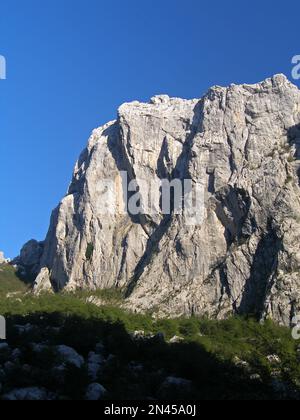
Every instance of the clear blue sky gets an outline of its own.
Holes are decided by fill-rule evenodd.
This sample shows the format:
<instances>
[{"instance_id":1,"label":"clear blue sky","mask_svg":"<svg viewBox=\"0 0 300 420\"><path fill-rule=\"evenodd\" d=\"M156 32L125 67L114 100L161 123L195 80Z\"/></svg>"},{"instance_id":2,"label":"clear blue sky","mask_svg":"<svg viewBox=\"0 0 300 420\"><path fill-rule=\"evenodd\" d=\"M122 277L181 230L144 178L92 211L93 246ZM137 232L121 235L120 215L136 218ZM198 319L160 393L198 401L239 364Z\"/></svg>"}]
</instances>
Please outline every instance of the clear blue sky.
<instances>
[{"instance_id":1,"label":"clear blue sky","mask_svg":"<svg viewBox=\"0 0 300 420\"><path fill-rule=\"evenodd\" d=\"M7 58L7 81L0 81L0 160L2 176L0 218L0 249L11 257L17 254L22 244L31 238L44 239L48 227L50 214L67 190L74 164L80 152L84 147L93 128L115 118L117 107L123 102L137 99L146 101L155 94L163 93L188 98L199 97L212 85L259 81L281 71L290 77L292 56L300 53L300 1L275 2L271 1L129 0L1 0L0 33L0 54Z\"/></svg>"}]
</instances>

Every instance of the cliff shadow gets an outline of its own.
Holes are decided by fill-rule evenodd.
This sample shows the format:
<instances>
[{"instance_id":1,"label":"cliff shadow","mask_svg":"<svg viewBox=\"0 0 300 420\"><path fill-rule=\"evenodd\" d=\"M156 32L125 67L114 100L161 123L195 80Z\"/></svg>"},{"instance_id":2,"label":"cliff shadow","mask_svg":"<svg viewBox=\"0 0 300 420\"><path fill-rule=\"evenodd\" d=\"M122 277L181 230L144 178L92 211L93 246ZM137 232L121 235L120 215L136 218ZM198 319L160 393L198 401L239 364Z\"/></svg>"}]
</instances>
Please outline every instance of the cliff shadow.
<instances>
[{"instance_id":1,"label":"cliff shadow","mask_svg":"<svg viewBox=\"0 0 300 420\"><path fill-rule=\"evenodd\" d=\"M126 180L122 179L123 185L123 200L126 205L127 213L131 220L135 224L139 224L143 227L148 223L146 216L142 214L134 215L129 211L128 207L128 203L130 199L136 192L130 192L128 187L130 182L136 179L134 171L130 162L129 162L125 148L121 141L120 125L117 121L113 126L104 131L103 135L108 137L108 148L116 164L117 168L119 172L126 172L127 176Z\"/></svg>"},{"instance_id":2,"label":"cliff shadow","mask_svg":"<svg viewBox=\"0 0 300 420\"><path fill-rule=\"evenodd\" d=\"M65 315L61 313L38 313L24 316L11 316L7 318L8 343L11 349L18 348L18 360L13 361L2 382L2 395L11 391L12 389L34 387L45 389L60 399L79 400L84 399L86 389L91 382L86 364L79 367L69 364L64 369L56 370L60 362L52 347L62 345L70 347L87 360L91 352L97 351L103 361L101 368L94 380L104 386L107 391L106 398L110 400L205 400L246 400L275 399L275 395L271 388L257 380L249 380L250 374L231 362L222 361L197 342L186 342L174 344L167 343L161 334L133 338L127 331L122 322L110 322L95 318L87 319L79 316ZM10 360L9 353L0 353L1 362Z\"/></svg>"},{"instance_id":3,"label":"cliff shadow","mask_svg":"<svg viewBox=\"0 0 300 420\"><path fill-rule=\"evenodd\" d=\"M282 241L277 237L276 233L272 230L271 224L269 221L268 231L261 239L257 247L253 260L250 276L246 284L241 303L237 313L244 314L253 314L258 319L260 319L263 311L268 292L272 286L270 283L273 274L276 272L278 264L278 256L282 246Z\"/></svg>"},{"instance_id":4,"label":"cliff shadow","mask_svg":"<svg viewBox=\"0 0 300 420\"><path fill-rule=\"evenodd\" d=\"M157 163L156 174L159 179L166 179L170 181L177 179L181 180L182 184L182 190L184 193L184 180L190 178L189 174L188 165L191 158L193 141L201 126L203 105L203 100L200 100L194 108L194 113L189 133L183 141L182 151L177 160L175 166L171 172L165 166L165 160L167 163L170 159L168 152L166 138L162 143L160 152ZM170 214L162 214L162 221L156 226L152 225L153 231L150 235L147 243L146 250L136 267L134 274L127 288L126 296L129 297L132 293L138 281L144 272L146 268L150 265L154 255L159 251L159 246L163 238L167 233L172 223L175 210L175 206L179 203L175 203L175 197L173 189L171 187L170 198ZM182 196L182 209L184 205L184 196ZM162 200L161 202L161 210L162 208Z\"/></svg>"},{"instance_id":5,"label":"cliff shadow","mask_svg":"<svg viewBox=\"0 0 300 420\"><path fill-rule=\"evenodd\" d=\"M288 140L290 145L295 147L296 151L294 157L296 162L298 162L298 165L296 165L296 169L298 177L299 183L300 186L300 124L297 124L289 129L288 132Z\"/></svg>"}]
</instances>

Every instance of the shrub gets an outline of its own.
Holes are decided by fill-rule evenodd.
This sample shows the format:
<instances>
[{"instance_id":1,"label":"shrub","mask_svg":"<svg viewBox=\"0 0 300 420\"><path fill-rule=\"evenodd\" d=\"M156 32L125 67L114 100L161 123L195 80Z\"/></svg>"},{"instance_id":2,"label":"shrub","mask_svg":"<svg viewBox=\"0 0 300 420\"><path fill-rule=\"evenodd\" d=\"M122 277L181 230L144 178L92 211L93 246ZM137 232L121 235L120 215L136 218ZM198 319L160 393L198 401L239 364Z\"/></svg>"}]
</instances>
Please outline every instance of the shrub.
<instances>
[{"instance_id":1,"label":"shrub","mask_svg":"<svg viewBox=\"0 0 300 420\"><path fill-rule=\"evenodd\" d=\"M94 252L94 245L91 243L90 242L87 246L86 254L86 258L89 262L91 260Z\"/></svg>"},{"instance_id":2,"label":"shrub","mask_svg":"<svg viewBox=\"0 0 300 420\"><path fill-rule=\"evenodd\" d=\"M274 353L280 357L280 379L298 392L300 381L300 369L297 348L299 343L292 339L290 330L267 320L262 325L252 318L233 317L223 321L219 321L202 318L188 318L155 320L148 314L135 314L113 304L100 307L86 303L87 292L77 292L72 294L42 295L38 297L23 293L19 299L0 299L0 314L7 316L8 344L22 350L22 357L11 371L3 388L4 392L11 387L41 386L55 392L62 385L62 395L70 399L82 399L88 382L86 366L81 369L68 367L64 384L59 386L56 379L51 373L55 358L51 346L64 344L73 348L80 354L86 358L100 341L104 346L105 358L113 354L101 375L101 383L110 393L109 397L119 399L153 398L160 399L162 395L176 396L175 392L161 388L166 377L173 376L181 377L193 382L187 396L192 399L240 399L277 398L270 386L273 380L274 368L266 357ZM133 340L131 332L142 329L147 334L163 333L167 341L151 338L143 340ZM263 383L249 381L250 373L235 365L234 361L237 357L250 365L250 372L261 376ZM94 295L105 296L112 302L122 302L122 293L110 291L96 291ZM11 289L27 290L25 286L18 281L10 267L7 275L12 277ZM50 347L36 356L32 350L31 343L46 343ZM167 340L178 334L186 340L182 343L172 345ZM16 325L33 325L29 331L19 335ZM33 366L31 373L25 375L21 368L25 365ZM7 356L5 352L0 354L0 363L5 363ZM136 371L129 368L132 363L143 366ZM2 277L2 290L7 291L7 284Z\"/></svg>"}]
</instances>

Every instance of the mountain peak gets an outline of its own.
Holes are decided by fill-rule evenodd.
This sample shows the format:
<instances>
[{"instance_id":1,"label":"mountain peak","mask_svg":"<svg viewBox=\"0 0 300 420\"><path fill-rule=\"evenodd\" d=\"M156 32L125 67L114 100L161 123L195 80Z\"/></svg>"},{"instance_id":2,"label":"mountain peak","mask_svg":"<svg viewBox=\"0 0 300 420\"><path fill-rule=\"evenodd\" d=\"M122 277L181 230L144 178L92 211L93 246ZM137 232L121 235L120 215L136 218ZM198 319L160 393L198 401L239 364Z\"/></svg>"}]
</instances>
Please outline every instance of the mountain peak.
<instances>
[{"instance_id":1,"label":"mountain peak","mask_svg":"<svg viewBox=\"0 0 300 420\"><path fill-rule=\"evenodd\" d=\"M157 316L206 315L212 317L224 318L232 314L255 314L260 318L270 317L286 325L290 323L291 315L300 310L300 289L298 285L300 258L297 246L300 240L299 201L300 193L298 175L300 155L300 91L283 75L276 76L254 85L232 85L228 87L213 87L203 98L188 100L161 95L153 97L148 105L137 102L121 105L117 120L94 131L89 143L76 165L70 191L53 213L48 235L42 247L35 247L35 270L40 272L35 281L35 290L52 287L56 290L118 288L126 289L127 307L138 312L157 311ZM188 188L179 192L179 198L190 199L193 192L198 193L195 207L192 200L181 207L170 192L169 213L165 210L163 192L167 182ZM149 196L150 184L154 189Z\"/></svg>"}]
</instances>

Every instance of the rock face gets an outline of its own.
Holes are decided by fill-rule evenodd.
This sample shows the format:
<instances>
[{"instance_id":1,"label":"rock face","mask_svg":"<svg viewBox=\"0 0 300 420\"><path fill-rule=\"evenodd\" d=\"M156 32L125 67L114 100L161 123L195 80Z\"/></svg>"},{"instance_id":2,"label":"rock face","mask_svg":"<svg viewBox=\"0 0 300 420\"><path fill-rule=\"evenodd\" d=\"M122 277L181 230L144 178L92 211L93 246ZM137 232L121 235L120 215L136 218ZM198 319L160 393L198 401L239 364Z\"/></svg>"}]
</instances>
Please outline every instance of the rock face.
<instances>
[{"instance_id":1,"label":"rock face","mask_svg":"<svg viewBox=\"0 0 300 420\"><path fill-rule=\"evenodd\" d=\"M94 131L86 148L77 162L68 194L53 213L50 227L39 265L40 274L36 280L36 289L51 285L54 290L84 288L124 288L127 292L127 306L137 311L155 310L160 315L179 316L185 314L196 314L222 318L234 313L253 313L262 318L270 317L286 325L300 309L300 193L298 176L300 151L300 91L280 74L259 84L213 88L200 100L184 100L161 96L153 98L149 104L135 102L121 106L116 120ZM144 180L159 185L161 179L191 179L195 185L202 187L201 219L199 223L190 223L185 210L163 214L159 200L152 199L154 211L142 210L139 214L123 211L134 192L128 193L127 182ZM148 201L145 185L140 185L139 204L144 210Z\"/></svg>"},{"instance_id":2,"label":"rock face","mask_svg":"<svg viewBox=\"0 0 300 420\"><path fill-rule=\"evenodd\" d=\"M10 263L10 259L5 257L5 254L4 253L0 251L0 264L8 264Z\"/></svg>"},{"instance_id":3,"label":"rock face","mask_svg":"<svg viewBox=\"0 0 300 420\"><path fill-rule=\"evenodd\" d=\"M3 252L0 252L0 264L4 264L6 261L5 257Z\"/></svg>"},{"instance_id":4,"label":"rock face","mask_svg":"<svg viewBox=\"0 0 300 420\"><path fill-rule=\"evenodd\" d=\"M44 246L44 242L39 242L35 240L29 240L23 247L20 252L20 256L15 259L11 264L17 265L19 269L19 273L23 276L27 278L36 278L40 271L40 263L43 252Z\"/></svg>"}]
</instances>

